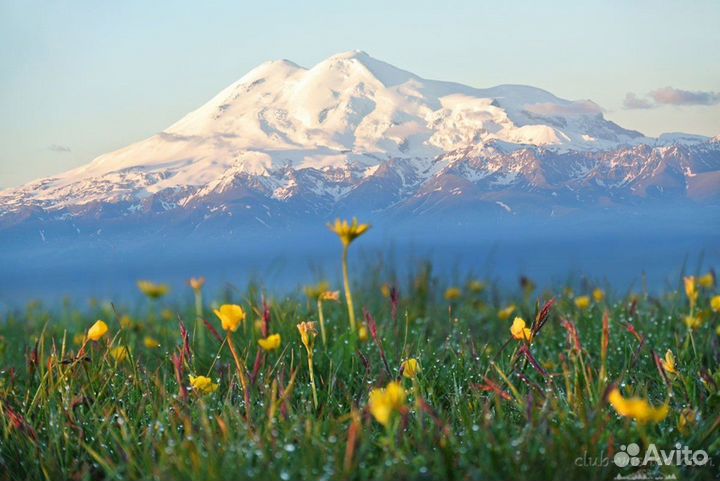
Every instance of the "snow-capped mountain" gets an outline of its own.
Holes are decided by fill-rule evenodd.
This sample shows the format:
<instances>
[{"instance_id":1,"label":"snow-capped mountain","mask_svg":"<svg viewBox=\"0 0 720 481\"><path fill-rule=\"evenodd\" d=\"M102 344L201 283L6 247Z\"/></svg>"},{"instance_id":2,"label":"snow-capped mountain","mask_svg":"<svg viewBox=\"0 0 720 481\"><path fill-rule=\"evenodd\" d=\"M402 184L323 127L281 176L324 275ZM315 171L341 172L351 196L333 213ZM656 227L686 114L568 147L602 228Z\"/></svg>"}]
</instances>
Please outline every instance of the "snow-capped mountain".
<instances>
[{"instance_id":1,"label":"snow-capped mountain","mask_svg":"<svg viewBox=\"0 0 720 481\"><path fill-rule=\"evenodd\" d=\"M188 222L195 228L215 220L268 225L303 214L327 218L335 214L368 212L391 216L430 214L452 210L512 213L540 209L552 215L589 206L635 205L662 199L717 203L720 198L720 139L676 133L650 138L606 120L600 107L589 100L568 101L531 86L509 85L480 89L449 82L428 80L356 51L331 56L308 70L287 60L267 62L254 69L199 108L155 136L97 158L83 167L0 192L0 229L28 222L66 224L133 221L162 218L169 222Z\"/></svg>"}]
</instances>

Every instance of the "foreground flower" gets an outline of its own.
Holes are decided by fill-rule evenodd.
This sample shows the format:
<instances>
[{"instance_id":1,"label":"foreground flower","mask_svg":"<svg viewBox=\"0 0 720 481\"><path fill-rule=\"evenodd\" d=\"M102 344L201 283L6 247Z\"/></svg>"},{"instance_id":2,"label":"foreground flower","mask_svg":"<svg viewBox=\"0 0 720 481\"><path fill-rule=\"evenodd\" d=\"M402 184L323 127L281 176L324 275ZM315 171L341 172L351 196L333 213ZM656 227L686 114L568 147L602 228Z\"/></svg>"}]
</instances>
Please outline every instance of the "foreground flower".
<instances>
[{"instance_id":1,"label":"foreground flower","mask_svg":"<svg viewBox=\"0 0 720 481\"><path fill-rule=\"evenodd\" d=\"M343 280L347 306L351 331L355 332L356 328L355 314L354 309L349 277L348 264L348 249L353 240L362 235L371 227L367 224L359 224L356 218L353 218L351 225L346 220L342 221L338 218L334 224L327 225L331 231L338 235L343 245L342 263L343 275Z\"/></svg>"},{"instance_id":2,"label":"foreground flower","mask_svg":"<svg viewBox=\"0 0 720 481\"><path fill-rule=\"evenodd\" d=\"M678 419L678 429L682 435L686 435L690 434L697 423L698 414L697 410L689 408L684 408L681 413Z\"/></svg>"},{"instance_id":3,"label":"foreground flower","mask_svg":"<svg viewBox=\"0 0 720 481\"><path fill-rule=\"evenodd\" d=\"M146 348L151 349L155 349L160 347L160 343L156 340L150 336L146 336L144 339L144 344Z\"/></svg>"},{"instance_id":4,"label":"foreground flower","mask_svg":"<svg viewBox=\"0 0 720 481\"><path fill-rule=\"evenodd\" d=\"M402 375L406 378L410 379L414 379L420 371L420 366L416 358L412 358L403 362L401 366Z\"/></svg>"},{"instance_id":5,"label":"foreground flower","mask_svg":"<svg viewBox=\"0 0 720 481\"><path fill-rule=\"evenodd\" d=\"M677 374L676 365L676 361L672 352L669 348L666 352L664 359L661 360L662 368L668 373L673 374Z\"/></svg>"},{"instance_id":6,"label":"foreground flower","mask_svg":"<svg viewBox=\"0 0 720 481\"><path fill-rule=\"evenodd\" d=\"M696 278L692 276L687 276L689 277L684 277L684 284L685 292L689 302L691 312L692 312L697 302L699 293L698 294Z\"/></svg>"},{"instance_id":7,"label":"foreground flower","mask_svg":"<svg viewBox=\"0 0 720 481\"><path fill-rule=\"evenodd\" d=\"M189 375L190 382L192 389L196 391L201 394L210 394L214 392L218 389L219 385L215 383L213 383L211 379L205 376L197 376Z\"/></svg>"},{"instance_id":8,"label":"foreground flower","mask_svg":"<svg viewBox=\"0 0 720 481\"><path fill-rule=\"evenodd\" d=\"M119 363L124 361L128 358L129 352L126 346L119 346L110 350L110 354L115 360L115 361Z\"/></svg>"},{"instance_id":9,"label":"foreground flower","mask_svg":"<svg viewBox=\"0 0 720 481\"><path fill-rule=\"evenodd\" d=\"M142 293L151 299L158 299L168 294L170 290L169 286L165 284L157 284L150 281L145 280L137 281L137 286Z\"/></svg>"},{"instance_id":10,"label":"foreground flower","mask_svg":"<svg viewBox=\"0 0 720 481\"><path fill-rule=\"evenodd\" d=\"M406 392L400 383L393 381L388 384L386 388L374 389L370 391L368 404L370 412L379 423L387 427L390 423L393 413L401 410L405 404L406 400Z\"/></svg>"},{"instance_id":11,"label":"foreground flower","mask_svg":"<svg viewBox=\"0 0 720 481\"><path fill-rule=\"evenodd\" d=\"M530 328L526 327L526 322L520 317L516 317L510 329L512 335L514 339L519 340L532 341L532 332Z\"/></svg>"},{"instance_id":12,"label":"foreground flower","mask_svg":"<svg viewBox=\"0 0 720 481\"><path fill-rule=\"evenodd\" d=\"M605 298L605 293L602 289L598 288L595 288L593 292L593 298L596 303L598 303L602 302Z\"/></svg>"},{"instance_id":13,"label":"foreground flower","mask_svg":"<svg viewBox=\"0 0 720 481\"><path fill-rule=\"evenodd\" d=\"M369 333L367 328L365 324L362 324L358 329L358 337L359 341L363 342L367 342L369 339Z\"/></svg>"},{"instance_id":14,"label":"foreground flower","mask_svg":"<svg viewBox=\"0 0 720 481\"><path fill-rule=\"evenodd\" d=\"M714 287L715 283L715 278L714 274L711 272L698 278L698 282L700 286L706 289L710 289Z\"/></svg>"},{"instance_id":15,"label":"foreground flower","mask_svg":"<svg viewBox=\"0 0 720 481\"><path fill-rule=\"evenodd\" d=\"M684 321L689 330L696 330L702 327L703 321L702 323L702 318L699 316L687 315L689 316L685 316Z\"/></svg>"},{"instance_id":16,"label":"foreground flower","mask_svg":"<svg viewBox=\"0 0 720 481\"><path fill-rule=\"evenodd\" d=\"M608 400L617 413L622 416L635 419L638 423L643 424L651 422L657 423L663 421L667 416L669 412L669 406L665 404L657 408L653 407L647 400L635 397L627 399L623 397L618 388L613 388L608 396Z\"/></svg>"},{"instance_id":17,"label":"foreground flower","mask_svg":"<svg viewBox=\"0 0 720 481\"><path fill-rule=\"evenodd\" d=\"M281 343L281 338L280 334L273 334L263 339L259 339L258 343L263 350L268 351L272 351L276 350L280 347Z\"/></svg>"},{"instance_id":18,"label":"foreground flower","mask_svg":"<svg viewBox=\"0 0 720 481\"><path fill-rule=\"evenodd\" d=\"M712 298L710 302L711 310L716 313L720 312L720 295L719 295L712 297Z\"/></svg>"},{"instance_id":19,"label":"foreground flower","mask_svg":"<svg viewBox=\"0 0 720 481\"><path fill-rule=\"evenodd\" d=\"M106 323L101 320L97 320L91 327L88 331L87 335L87 339L94 341L98 341L104 336L105 336L109 329Z\"/></svg>"},{"instance_id":20,"label":"foreground flower","mask_svg":"<svg viewBox=\"0 0 720 481\"><path fill-rule=\"evenodd\" d=\"M574 301L575 305L578 309L583 310L587 309L590 305L590 298L591 297L583 295L585 296L580 296L576 297Z\"/></svg>"},{"instance_id":21,"label":"foreground flower","mask_svg":"<svg viewBox=\"0 0 720 481\"><path fill-rule=\"evenodd\" d=\"M328 225L329 229L337 235L341 240L343 246L347 247L357 238L364 234L371 226L368 224L360 224L356 218L354 218L350 224L347 220L336 219L335 223Z\"/></svg>"},{"instance_id":22,"label":"foreground flower","mask_svg":"<svg viewBox=\"0 0 720 481\"><path fill-rule=\"evenodd\" d=\"M516 307L513 303L498 312L498 315L499 319L504 321L508 319L515 311Z\"/></svg>"},{"instance_id":23,"label":"foreground flower","mask_svg":"<svg viewBox=\"0 0 720 481\"><path fill-rule=\"evenodd\" d=\"M317 335L316 322L302 322L297 325L299 333L300 331L301 339L303 344L307 350L312 351L314 344L314 340Z\"/></svg>"},{"instance_id":24,"label":"foreground flower","mask_svg":"<svg viewBox=\"0 0 720 481\"><path fill-rule=\"evenodd\" d=\"M235 332L243 321L245 320L246 316L245 312L241 306L233 304L224 304L218 309L212 310L221 321L222 328L226 331Z\"/></svg>"},{"instance_id":25,"label":"foreground flower","mask_svg":"<svg viewBox=\"0 0 720 481\"><path fill-rule=\"evenodd\" d=\"M448 301L455 301L461 298L462 294L462 292L460 288L456 287L449 287L445 292L444 298Z\"/></svg>"}]
</instances>

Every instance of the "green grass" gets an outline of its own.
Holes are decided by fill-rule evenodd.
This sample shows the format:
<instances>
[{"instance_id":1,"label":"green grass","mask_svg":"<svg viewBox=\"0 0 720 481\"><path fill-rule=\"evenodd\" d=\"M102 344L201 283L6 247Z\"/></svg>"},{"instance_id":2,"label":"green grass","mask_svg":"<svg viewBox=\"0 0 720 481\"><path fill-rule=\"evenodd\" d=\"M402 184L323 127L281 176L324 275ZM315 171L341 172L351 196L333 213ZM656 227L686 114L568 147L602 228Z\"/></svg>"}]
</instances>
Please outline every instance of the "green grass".
<instances>
[{"instance_id":1,"label":"green grass","mask_svg":"<svg viewBox=\"0 0 720 481\"><path fill-rule=\"evenodd\" d=\"M359 323L365 307L377 321L379 337L391 371L388 375L374 340L362 342L349 329L345 303L325 303L328 344L316 337L314 363L320 405L314 409L305 351L295 324L317 318L316 305L301 294L267 299L271 313L270 332L282 334L281 350L267 354L249 391L250 419L231 353L201 324L196 326L192 290L175 285L175 302L143 300L131 306L96 304L80 307L70 303L50 311L39 304L2 314L0 328L0 479L285 479L606 479L638 472L638 468L619 469L612 462L613 453L629 443L669 450L677 443L709 452L715 464L701 467L654 467L642 472L654 476L676 475L677 479L711 479L718 476L720 405L718 314L710 312L709 303L716 290L702 288L696 311L706 313L703 325L691 335L683 321L690 307L682 290L652 296L639 291L631 296L612 296L580 311L562 285L553 291L505 291L492 285L474 294L462 283L463 297L449 304L438 281L424 271L402 286L396 321L391 318L391 301L382 295L377 275L352 284ZM205 303L202 315L225 336L210 307L229 302L241 304L249 316L233 337L249 373L253 373L260 334L254 322L262 317L261 290L253 285L244 292L230 291ZM658 407L668 401L671 410L664 422L644 425L618 415L605 399L609 387L617 383L625 396L638 395ZM399 378L409 393L406 406L385 429L367 410L369 390ZM540 369L518 354L522 341L511 340L509 328L515 314L531 323L541 306L553 296L556 300L546 323L529 348ZM208 374L220 387L215 393L203 396L190 390L184 398L171 357L184 351L179 319L188 327L191 353L181 365L182 386L189 387L188 374ZM80 359L74 337L85 332L96 319L105 319L111 330L100 342L90 343ZM662 357L669 348L678 360L678 374L665 382L653 358L653 351ZM603 312L608 311L607 381L600 379ZM411 356L418 359L422 369L415 382L400 377L400 363ZM678 423L684 408L696 410L695 422L681 432ZM116 363L108 349L127 345L131 357ZM575 325L582 350L575 350L562 321ZM497 311L514 302L518 311L508 320L499 320ZM270 407L286 388L289 392L270 421ZM142 342L147 335L157 339L162 347L150 350ZM575 286L576 294L591 294L593 285ZM484 390L491 383L503 392ZM642 342L627 329L632 324Z\"/></svg>"}]
</instances>

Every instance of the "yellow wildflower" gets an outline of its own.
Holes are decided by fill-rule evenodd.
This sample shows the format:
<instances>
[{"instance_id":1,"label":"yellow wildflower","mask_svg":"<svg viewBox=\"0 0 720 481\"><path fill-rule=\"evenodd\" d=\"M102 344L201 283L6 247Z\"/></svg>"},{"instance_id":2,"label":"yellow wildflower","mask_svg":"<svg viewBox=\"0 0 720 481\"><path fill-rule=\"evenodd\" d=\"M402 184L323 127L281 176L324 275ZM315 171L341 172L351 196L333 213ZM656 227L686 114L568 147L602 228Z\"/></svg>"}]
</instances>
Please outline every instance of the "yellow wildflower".
<instances>
[{"instance_id":1,"label":"yellow wildflower","mask_svg":"<svg viewBox=\"0 0 720 481\"><path fill-rule=\"evenodd\" d=\"M414 379L417 375L420 370L419 362L414 358L412 358L407 360L402 363L401 368L403 376L409 379Z\"/></svg>"},{"instance_id":2,"label":"yellow wildflower","mask_svg":"<svg viewBox=\"0 0 720 481\"><path fill-rule=\"evenodd\" d=\"M258 343L263 350L267 351L272 351L276 350L280 347L281 343L281 338L280 334L273 334L263 339L259 339Z\"/></svg>"},{"instance_id":3,"label":"yellow wildflower","mask_svg":"<svg viewBox=\"0 0 720 481\"><path fill-rule=\"evenodd\" d=\"M720 312L720 295L718 295L711 298L710 305L713 312Z\"/></svg>"},{"instance_id":4,"label":"yellow wildflower","mask_svg":"<svg viewBox=\"0 0 720 481\"><path fill-rule=\"evenodd\" d=\"M168 294L170 290L169 286L165 284L157 284L146 280L138 281L137 285L139 289L143 294L152 299L158 299Z\"/></svg>"},{"instance_id":5,"label":"yellow wildflower","mask_svg":"<svg viewBox=\"0 0 720 481\"><path fill-rule=\"evenodd\" d=\"M316 410L318 407L318 401L317 392L314 375L314 367L313 363L314 351L314 340L317 335L316 322L302 322L296 325L300 333L302 342L306 349L308 357L308 366L313 397L313 403Z\"/></svg>"},{"instance_id":6,"label":"yellow wildflower","mask_svg":"<svg viewBox=\"0 0 720 481\"><path fill-rule=\"evenodd\" d=\"M405 404L406 400L406 394L404 389L400 383L393 381L388 384L386 388L372 389L369 396L369 409L376 421L385 426L389 425L393 413L401 410Z\"/></svg>"},{"instance_id":7,"label":"yellow wildflower","mask_svg":"<svg viewBox=\"0 0 720 481\"><path fill-rule=\"evenodd\" d=\"M128 315L126 314L121 317L119 322L122 329L129 329L133 327L134 324L132 318Z\"/></svg>"},{"instance_id":8,"label":"yellow wildflower","mask_svg":"<svg viewBox=\"0 0 720 481\"><path fill-rule=\"evenodd\" d=\"M119 363L124 361L128 358L129 352L126 346L118 346L110 350L110 355Z\"/></svg>"},{"instance_id":9,"label":"yellow wildflower","mask_svg":"<svg viewBox=\"0 0 720 481\"><path fill-rule=\"evenodd\" d=\"M670 349L668 349L663 360L660 360L664 370L668 373L673 374L677 374L676 367L676 361L672 352Z\"/></svg>"},{"instance_id":10,"label":"yellow wildflower","mask_svg":"<svg viewBox=\"0 0 720 481\"><path fill-rule=\"evenodd\" d=\"M311 352L313 348L314 344L314 340L317 334L316 323L314 322L302 322L296 325L300 333L302 342L308 351Z\"/></svg>"},{"instance_id":11,"label":"yellow wildflower","mask_svg":"<svg viewBox=\"0 0 720 481\"><path fill-rule=\"evenodd\" d=\"M511 304L498 312L498 315L499 319L504 321L508 319L515 312L516 308L515 304Z\"/></svg>"},{"instance_id":12,"label":"yellow wildflower","mask_svg":"<svg viewBox=\"0 0 720 481\"><path fill-rule=\"evenodd\" d=\"M695 306L698 299L698 295L696 278L692 276L684 277L684 284L685 292L690 304L691 311Z\"/></svg>"},{"instance_id":13,"label":"yellow wildflower","mask_svg":"<svg viewBox=\"0 0 720 481\"><path fill-rule=\"evenodd\" d=\"M644 424L650 422L660 422L664 420L669 412L669 407L666 403L660 407L656 408L649 404L647 400L635 397L627 399L623 397L618 388L615 388L609 393L608 400L617 413L622 416L635 419L639 423Z\"/></svg>"},{"instance_id":14,"label":"yellow wildflower","mask_svg":"<svg viewBox=\"0 0 720 481\"><path fill-rule=\"evenodd\" d=\"M514 339L519 340L532 341L532 332L530 328L526 327L525 321L520 317L515 317L512 325L510 329L512 335Z\"/></svg>"},{"instance_id":15,"label":"yellow wildflower","mask_svg":"<svg viewBox=\"0 0 720 481\"><path fill-rule=\"evenodd\" d=\"M605 298L605 293L602 289L598 288L595 288L593 292L593 298L596 303L601 303Z\"/></svg>"},{"instance_id":16,"label":"yellow wildflower","mask_svg":"<svg viewBox=\"0 0 720 481\"><path fill-rule=\"evenodd\" d=\"M233 304L224 304L218 309L212 310L221 321L222 328L226 331L235 332L243 321L245 320L246 316L245 312L241 306Z\"/></svg>"},{"instance_id":17,"label":"yellow wildflower","mask_svg":"<svg viewBox=\"0 0 720 481\"><path fill-rule=\"evenodd\" d=\"M714 287L715 283L715 278L714 274L711 272L698 278L698 282L700 286L706 289L711 289Z\"/></svg>"},{"instance_id":18,"label":"yellow wildflower","mask_svg":"<svg viewBox=\"0 0 720 481\"><path fill-rule=\"evenodd\" d=\"M381 293L383 297L388 298L390 297L391 293L391 288L390 284L386 283L381 286Z\"/></svg>"},{"instance_id":19,"label":"yellow wildflower","mask_svg":"<svg viewBox=\"0 0 720 481\"><path fill-rule=\"evenodd\" d=\"M265 322L261 319L256 319L253 324L254 331L259 334L262 334L263 328L264 330Z\"/></svg>"},{"instance_id":20,"label":"yellow wildflower","mask_svg":"<svg viewBox=\"0 0 720 481\"><path fill-rule=\"evenodd\" d=\"M92 325L87 334L87 338L92 341L99 341L107 333L109 329L106 323L102 320L98 320Z\"/></svg>"},{"instance_id":21,"label":"yellow wildflower","mask_svg":"<svg viewBox=\"0 0 720 481\"><path fill-rule=\"evenodd\" d=\"M307 286L304 289L305 293L308 298L312 300L316 300L325 292L329 290L330 286L328 282L323 281L315 285Z\"/></svg>"},{"instance_id":22,"label":"yellow wildflower","mask_svg":"<svg viewBox=\"0 0 720 481\"><path fill-rule=\"evenodd\" d=\"M358 237L364 234L371 226L368 224L359 224L357 219L353 218L351 224L346 220L337 219L334 224L329 224L328 227L333 232L341 239L343 246L348 246Z\"/></svg>"},{"instance_id":23,"label":"yellow wildflower","mask_svg":"<svg viewBox=\"0 0 720 481\"><path fill-rule=\"evenodd\" d=\"M144 339L144 344L146 348L151 349L159 348L160 347L160 343L156 340L150 336L146 336Z\"/></svg>"},{"instance_id":24,"label":"yellow wildflower","mask_svg":"<svg viewBox=\"0 0 720 481\"><path fill-rule=\"evenodd\" d=\"M192 389L196 391L201 394L210 394L214 392L218 389L219 385L215 383L213 383L211 379L205 376L197 376L189 375L190 382Z\"/></svg>"},{"instance_id":25,"label":"yellow wildflower","mask_svg":"<svg viewBox=\"0 0 720 481\"><path fill-rule=\"evenodd\" d=\"M692 429L697 423L697 410L689 408L684 408L681 413L678 419L678 430L682 433L680 434L686 435L690 433Z\"/></svg>"},{"instance_id":26,"label":"yellow wildflower","mask_svg":"<svg viewBox=\"0 0 720 481\"><path fill-rule=\"evenodd\" d=\"M587 309L590 305L590 300L589 296L583 295L584 296L579 296L575 298L574 302L576 307L581 310L583 310Z\"/></svg>"},{"instance_id":27,"label":"yellow wildflower","mask_svg":"<svg viewBox=\"0 0 720 481\"><path fill-rule=\"evenodd\" d=\"M478 280L472 280L468 285L468 289L472 292L477 294L482 292L485 290L486 286L487 285L483 282Z\"/></svg>"},{"instance_id":28,"label":"yellow wildflower","mask_svg":"<svg viewBox=\"0 0 720 481\"><path fill-rule=\"evenodd\" d=\"M688 315L689 316L685 316L684 321L687 327L692 330L696 330L700 328L702 325L702 319L700 316L696 316Z\"/></svg>"},{"instance_id":29,"label":"yellow wildflower","mask_svg":"<svg viewBox=\"0 0 720 481\"><path fill-rule=\"evenodd\" d=\"M206 281L205 277L202 276L198 278L189 278L188 283L194 291L198 291L201 290L204 285Z\"/></svg>"},{"instance_id":30,"label":"yellow wildflower","mask_svg":"<svg viewBox=\"0 0 720 481\"><path fill-rule=\"evenodd\" d=\"M363 324L358 328L358 339L362 342L367 342L369 338L369 335L367 327Z\"/></svg>"},{"instance_id":31,"label":"yellow wildflower","mask_svg":"<svg viewBox=\"0 0 720 481\"><path fill-rule=\"evenodd\" d=\"M338 302L340 297L340 295L339 291L324 291L320 296L320 300L325 301L331 301Z\"/></svg>"},{"instance_id":32,"label":"yellow wildflower","mask_svg":"<svg viewBox=\"0 0 720 481\"><path fill-rule=\"evenodd\" d=\"M462 290L460 288L456 287L449 287L445 292L444 298L448 301L455 301L461 298L462 294Z\"/></svg>"}]
</instances>

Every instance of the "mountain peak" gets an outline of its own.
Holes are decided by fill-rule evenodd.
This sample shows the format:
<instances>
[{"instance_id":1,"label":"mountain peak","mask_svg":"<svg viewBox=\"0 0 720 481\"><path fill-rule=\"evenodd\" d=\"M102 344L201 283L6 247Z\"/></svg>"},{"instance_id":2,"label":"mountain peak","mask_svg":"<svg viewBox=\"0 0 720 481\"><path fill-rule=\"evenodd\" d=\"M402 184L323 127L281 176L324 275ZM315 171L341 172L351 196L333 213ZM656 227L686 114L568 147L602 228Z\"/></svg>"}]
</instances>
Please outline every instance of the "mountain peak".
<instances>
[{"instance_id":1,"label":"mountain peak","mask_svg":"<svg viewBox=\"0 0 720 481\"><path fill-rule=\"evenodd\" d=\"M355 50L331 56L308 69L285 59L262 63L206 103L157 135L99 157L81 168L0 193L0 213L32 206L51 211L82 210L85 206L122 205L123 215L132 215L155 198L163 210L214 202L230 202L249 193L266 203L285 202L292 198L309 199L323 208L348 198L394 202L411 195L443 191L445 184L435 177L462 179L489 192L510 187L537 189L553 185L559 194L575 191L596 177L602 185L616 185L618 179L639 179L646 173L639 164L646 159L621 159L623 173L606 172L602 155L624 152L641 143L654 148L667 142L701 144L709 139L679 134L665 135L659 142L605 120L600 107L590 101L569 101L531 86L505 85L481 89L450 82L428 80L375 58L363 51ZM660 178L660 168L656 177L642 182L664 182L663 189L671 189L672 174ZM371 186L385 196L371 199L359 195ZM696 192L705 192L706 177L695 176ZM693 166L683 164L678 172L695 174ZM637 190L644 195L649 189L644 183Z\"/></svg>"},{"instance_id":2,"label":"mountain peak","mask_svg":"<svg viewBox=\"0 0 720 481\"><path fill-rule=\"evenodd\" d=\"M420 79L415 74L399 68L393 65L370 56L367 52L360 50L353 50L329 56L330 57L314 66L311 70L332 70L337 71L339 66L351 66L359 67L364 69L385 87L392 87L414 79Z\"/></svg>"},{"instance_id":3,"label":"mountain peak","mask_svg":"<svg viewBox=\"0 0 720 481\"><path fill-rule=\"evenodd\" d=\"M359 60L371 58L367 52L357 49L353 49L355 50L351 50L332 55L327 59L361 59Z\"/></svg>"}]
</instances>

